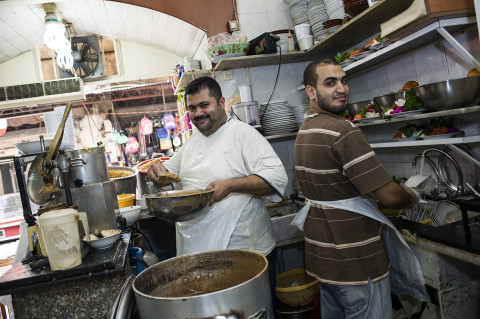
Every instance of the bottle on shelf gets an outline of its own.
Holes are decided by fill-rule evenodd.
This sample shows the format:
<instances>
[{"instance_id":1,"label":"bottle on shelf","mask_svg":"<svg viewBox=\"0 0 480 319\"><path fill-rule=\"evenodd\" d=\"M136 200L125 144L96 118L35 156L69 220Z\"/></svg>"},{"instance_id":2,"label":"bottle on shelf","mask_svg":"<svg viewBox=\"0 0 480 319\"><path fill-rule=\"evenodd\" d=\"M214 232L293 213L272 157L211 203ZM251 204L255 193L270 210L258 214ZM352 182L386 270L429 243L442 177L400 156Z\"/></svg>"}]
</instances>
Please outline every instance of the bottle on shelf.
<instances>
[{"instance_id":1,"label":"bottle on shelf","mask_svg":"<svg viewBox=\"0 0 480 319\"><path fill-rule=\"evenodd\" d=\"M289 28L289 32L286 45L286 51L289 52L293 52L295 50L294 45L294 43L293 38L291 34L290 30Z\"/></svg>"}]
</instances>

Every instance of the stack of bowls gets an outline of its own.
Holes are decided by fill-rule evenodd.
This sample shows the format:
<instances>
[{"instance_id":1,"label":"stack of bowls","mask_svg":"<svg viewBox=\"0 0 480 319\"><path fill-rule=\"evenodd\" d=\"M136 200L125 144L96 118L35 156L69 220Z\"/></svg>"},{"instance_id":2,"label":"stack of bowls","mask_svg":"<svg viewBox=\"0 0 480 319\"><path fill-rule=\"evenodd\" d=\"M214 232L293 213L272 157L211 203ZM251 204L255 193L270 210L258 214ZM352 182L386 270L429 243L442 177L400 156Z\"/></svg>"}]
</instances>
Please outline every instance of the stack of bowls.
<instances>
[{"instance_id":1,"label":"stack of bowls","mask_svg":"<svg viewBox=\"0 0 480 319\"><path fill-rule=\"evenodd\" d=\"M323 21L323 26L326 33L328 34L333 32L337 29L341 27L342 23L342 20L340 19L332 19L324 22Z\"/></svg>"},{"instance_id":2,"label":"stack of bowls","mask_svg":"<svg viewBox=\"0 0 480 319\"><path fill-rule=\"evenodd\" d=\"M334 19L338 19L342 20L345 16L344 5L342 0L324 0L325 7L330 20Z\"/></svg>"},{"instance_id":3,"label":"stack of bowls","mask_svg":"<svg viewBox=\"0 0 480 319\"><path fill-rule=\"evenodd\" d=\"M326 31L324 30L323 23L329 19L323 0L308 0L308 19L310 23L314 37L317 41L323 39L326 35Z\"/></svg>"},{"instance_id":4,"label":"stack of bowls","mask_svg":"<svg viewBox=\"0 0 480 319\"><path fill-rule=\"evenodd\" d=\"M294 30L295 28L295 34L301 51L302 50L306 50L310 48L313 44L313 37L311 34L311 27L309 23L304 23L299 25L295 25Z\"/></svg>"},{"instance_id":5,"label":"stack of bowls","mask_svg":"<svg viewBox=\"0 0 480 319\"><path fill-rule=\"evenodd\" d=\"M307 17L308 7L307 0L290 0L289 5L289 12L292 19L293 24L296 25L302 24L304 23L308 23L308 15Z\"/></svg>"},{"instance_id":6,"label":"stack of bowls","mask_svg":"<svg viewBox=\"0 0 480 319\"><path fill-rule=\"evenodd\" d=\"M369 8L368 1L366 0L343 0L345 13L349 15L349 16L353 18L365 10Z\"/></svg>"},{"instance_id":7,"label":"stack of bowls","mask_svg":"<svg viewBox=\"0 0 480 319\"><path fill-rule=\"evenodd\" d=\"M277 135L295 132L299 129L297 124L295 115L291 107L287 101L272 101L269 103L262 103L260 106L260 115L262 128L265 135Z\"/></svg>"},{"instance_id":8,"label":"stack of bowls","mask_svg":"<svg viewBox=\"0 0 480 319\"><path fill-rule=\"evenodd\" d=\"M371 100L364 100L366 101L362 101L351 103L350 102L347 106L349 112L354 116L358 114L361 109L366 107L367 105L371 103Z\"/></svg>"}]
</instances>

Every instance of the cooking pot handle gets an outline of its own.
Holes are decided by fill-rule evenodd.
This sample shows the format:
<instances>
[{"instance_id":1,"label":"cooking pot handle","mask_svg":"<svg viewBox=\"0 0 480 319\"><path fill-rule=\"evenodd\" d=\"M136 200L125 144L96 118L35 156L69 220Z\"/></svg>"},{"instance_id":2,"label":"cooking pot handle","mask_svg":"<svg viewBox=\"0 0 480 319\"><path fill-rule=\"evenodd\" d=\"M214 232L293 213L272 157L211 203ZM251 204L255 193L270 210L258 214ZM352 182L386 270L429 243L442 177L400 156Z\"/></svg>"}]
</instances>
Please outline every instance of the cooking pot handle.
<instances>
[{"instance_id":1,"label":"cooking pot handle","mask_svg":"<svg viewBox=\"0 0 480 319\"><path fill-rule=\"evenodd\" d=\"M108 319L124 319L130 318L131 313L135 302L134 294L132 285L135 278L136 278L136 274L132 274L125 282L116 298L114 303L108 315Z\"/></svg>"},{"instance_id":2,"label":"cooking pot handle","mask_svg":"<svg viewBox=\"0 0 480 319\"><path fill-rule=\"evenodd\" d=\"M71 167L73 167L85 165L87 164L87 161L81 158L73 158L75 159L70 159L69 162Z\"/></svg>"}]
</instances>

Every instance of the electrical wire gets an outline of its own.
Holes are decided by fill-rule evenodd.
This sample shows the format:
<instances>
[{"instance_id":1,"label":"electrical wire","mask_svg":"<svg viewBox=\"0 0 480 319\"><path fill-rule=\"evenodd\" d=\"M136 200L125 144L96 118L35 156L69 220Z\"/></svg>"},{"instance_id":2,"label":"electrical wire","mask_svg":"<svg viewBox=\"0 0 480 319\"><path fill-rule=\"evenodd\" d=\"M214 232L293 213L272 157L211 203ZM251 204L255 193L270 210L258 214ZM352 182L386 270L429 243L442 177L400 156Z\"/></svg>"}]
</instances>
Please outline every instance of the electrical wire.
<instances>
[{"instance_id":1,"label":"electrical wire","mask_svg":"<svg viewBox=\"0 0 480 319\"><path fill-rule=\"evenodd\" d=\"M279 48L279 53L280 53L279 57L279 61L278 68L273 90L268 100L264 110L260 119L260 122L262 122L266 111L272 98L274 93L277 86L279 75L281 67L281 59L282 55L281 48L279 45L275 45Z\"/></svg>"}]
</instances>

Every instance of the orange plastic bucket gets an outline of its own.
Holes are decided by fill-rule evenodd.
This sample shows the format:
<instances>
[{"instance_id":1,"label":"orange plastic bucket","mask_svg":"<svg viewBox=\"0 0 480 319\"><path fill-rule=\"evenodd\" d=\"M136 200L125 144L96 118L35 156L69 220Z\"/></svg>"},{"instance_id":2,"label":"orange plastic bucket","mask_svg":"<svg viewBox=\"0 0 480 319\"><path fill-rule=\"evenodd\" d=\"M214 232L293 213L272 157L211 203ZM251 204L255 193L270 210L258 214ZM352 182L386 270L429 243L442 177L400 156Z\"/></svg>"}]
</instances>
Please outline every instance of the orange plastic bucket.
<instances>
[{"instance_id":1,"label":"orange plastic bucket","mask_svg":"<svg viewBox=\"0 0 480 319\"><path fill-rule=\"evenodd\" d=\"M117 195L117 197L119 208L133 206L133 203L136 196L135 194L120 194L122 195Z\"/></svg>"}]
</instances>

